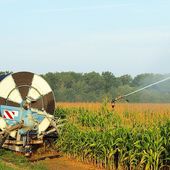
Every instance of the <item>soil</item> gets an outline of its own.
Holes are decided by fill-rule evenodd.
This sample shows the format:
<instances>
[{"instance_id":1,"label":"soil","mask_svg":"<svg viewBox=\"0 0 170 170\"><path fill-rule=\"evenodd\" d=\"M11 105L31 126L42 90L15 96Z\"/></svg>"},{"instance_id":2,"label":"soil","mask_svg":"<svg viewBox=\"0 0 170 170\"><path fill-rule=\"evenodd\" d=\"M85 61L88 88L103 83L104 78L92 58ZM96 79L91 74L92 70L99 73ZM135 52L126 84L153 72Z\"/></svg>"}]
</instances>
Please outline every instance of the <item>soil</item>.
<instances>
[{"instance_id":1,"label":"soil","mask_svg":"<svg viewBox=\"0 0 170 170\"><path fill-rule=\"evenodd\" d=\"M64 155L63 157L61 157L50 159L43 160L42 163L50 170L103 170L92 165L83 163L79 161L65 157Z\"/></svg>"}]
</instances>

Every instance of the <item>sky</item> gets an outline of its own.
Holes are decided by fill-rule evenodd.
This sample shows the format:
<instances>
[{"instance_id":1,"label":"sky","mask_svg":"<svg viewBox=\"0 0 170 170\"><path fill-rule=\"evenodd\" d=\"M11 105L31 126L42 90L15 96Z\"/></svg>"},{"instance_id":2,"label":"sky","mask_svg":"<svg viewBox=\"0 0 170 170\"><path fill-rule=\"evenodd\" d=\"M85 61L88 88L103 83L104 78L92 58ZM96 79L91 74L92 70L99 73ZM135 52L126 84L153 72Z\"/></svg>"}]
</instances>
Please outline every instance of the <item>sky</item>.
<instances>
[{"instance_id":1,"label":"sky","mask_svg":"<svg viewBox=\"0 0 170 170\"><path fill-rule=\"evenodd\" d=\"M81 72L81 73L94 71L98 72L109 71L118 76L120 75L129 74L133 76L143 73L162 73L160 74L170 73L170 9L169 11L170 4L169 0L80 0L0 0L0 70L25 71L29 71L37 73L69 71Z\"/></svg>"}]
</instances>

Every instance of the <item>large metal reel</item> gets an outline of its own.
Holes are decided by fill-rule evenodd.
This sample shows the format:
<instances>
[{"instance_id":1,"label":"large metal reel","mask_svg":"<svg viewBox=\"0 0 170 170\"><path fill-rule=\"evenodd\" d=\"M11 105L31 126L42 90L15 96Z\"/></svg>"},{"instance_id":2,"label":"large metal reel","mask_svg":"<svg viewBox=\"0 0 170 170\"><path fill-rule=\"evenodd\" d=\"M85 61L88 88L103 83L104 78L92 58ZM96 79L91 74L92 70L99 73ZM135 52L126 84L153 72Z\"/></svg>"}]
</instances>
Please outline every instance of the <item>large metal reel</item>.
<instances>
[{"instance_id":1,"label":"large metal reel","mask_svg":"<svg viewBox=\"0 0 170 170\"><path fill-rule=\"evenodd\" d=\"M39 109L40 110L44 110L48 113L53 114L55 109L55 100L54 95L51 88L47 82L40 76L30 72L15 72L17 73L10 74L5 77L4 75L3 79L0 82L0 105L2 105L15 106L20 107L24 101L28 98L31 98L35 100L31 104L31 108Z\"/></svg>"}]
</instances>

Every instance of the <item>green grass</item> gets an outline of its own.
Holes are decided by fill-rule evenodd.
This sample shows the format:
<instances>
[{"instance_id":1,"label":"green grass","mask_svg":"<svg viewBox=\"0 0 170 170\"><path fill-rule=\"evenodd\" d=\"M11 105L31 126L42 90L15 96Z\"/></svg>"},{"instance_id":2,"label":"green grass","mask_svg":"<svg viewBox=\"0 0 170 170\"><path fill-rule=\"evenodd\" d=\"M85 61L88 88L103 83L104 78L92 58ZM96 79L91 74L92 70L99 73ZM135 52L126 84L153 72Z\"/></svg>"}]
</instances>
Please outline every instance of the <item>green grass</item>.
<instances>
[{"instance_id":1,"label":"green grass","mask_svg":"<svg viewBox=\"0 0 170 170\"><path fill-rule=\"evenodd\" d=\"M14 169L5 164L6 163L0 162L0 170L14 170Z\"/></svg>"},{"instance_id":2,"label":"green grass","mask_svg":"<svg viewBox=\"0 0 170 170\"><path fill-rule=\"evenodd\" d=\"M30 163L26 157L21 155L17 155L13 152L8 150L2 149L0 151L0 160L4 161L0 163L0 170L2 169L3 170L9 170L7 169L11 170L12 169L3 163L3 162L7 162L17 166L19 168L20 168L26 167L26 170L47 170L47 168L40 162Z\"/></svg>"}]
</instances>

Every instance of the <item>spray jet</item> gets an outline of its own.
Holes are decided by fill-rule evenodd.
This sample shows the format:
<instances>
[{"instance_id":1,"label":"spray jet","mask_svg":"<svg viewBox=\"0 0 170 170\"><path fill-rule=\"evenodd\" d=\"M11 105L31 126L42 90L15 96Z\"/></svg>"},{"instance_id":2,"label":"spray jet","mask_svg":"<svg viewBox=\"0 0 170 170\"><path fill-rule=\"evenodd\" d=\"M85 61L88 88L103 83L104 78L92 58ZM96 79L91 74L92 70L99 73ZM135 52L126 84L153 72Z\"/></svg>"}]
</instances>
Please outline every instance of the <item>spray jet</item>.
<instances>
[{"instance_id":1,"label":"spray jet","mask_svg":"<svg viewBox=\"0 0 170 170\"><path fill-rule=\"evenodd\" d=\"M123 99L125 99L128 103L129 101L125 98L127 97L134 94L144 90L153 86L161 83L166 81L170 79L170 77L168 77L166 78L156 82L143 87L139 89L124 95L119 96L113 99L112 98L111 105L112 103L112 108L116 107L115 106L115 103L120 100Z\"/></svg>"}]
</instances>

